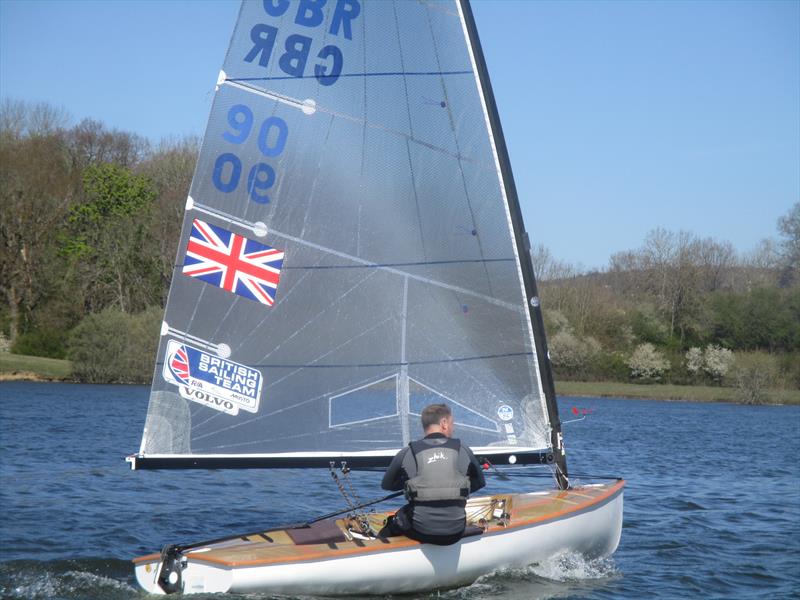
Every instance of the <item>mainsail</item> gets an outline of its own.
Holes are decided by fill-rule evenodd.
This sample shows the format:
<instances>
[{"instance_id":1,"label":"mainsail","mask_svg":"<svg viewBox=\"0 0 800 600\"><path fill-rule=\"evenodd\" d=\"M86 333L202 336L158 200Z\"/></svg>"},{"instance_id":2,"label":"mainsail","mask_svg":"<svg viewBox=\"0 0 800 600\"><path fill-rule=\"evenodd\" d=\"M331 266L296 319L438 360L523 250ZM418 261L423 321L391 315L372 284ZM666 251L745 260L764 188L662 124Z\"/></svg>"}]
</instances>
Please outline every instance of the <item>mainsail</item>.
<instances>
[{"instance_id":1,"label":"mainsail","mask_svg":"<svg viewBox=\"0 0 800 600\"><path fill-rule=\"evenodd\" d=\"M327 466L330 460L348 459L350 466L381 466L419 432L419 414L424 405L443 401L453 409L459 437L480 455L506 462L557 462L564 471L558 419L529 252L496 112L468 4L450 1L268 0L243 3L219 81L190 193L164 321L141 449L131 460L135 468L295 466Z\"/></svg>"}]
</instances>

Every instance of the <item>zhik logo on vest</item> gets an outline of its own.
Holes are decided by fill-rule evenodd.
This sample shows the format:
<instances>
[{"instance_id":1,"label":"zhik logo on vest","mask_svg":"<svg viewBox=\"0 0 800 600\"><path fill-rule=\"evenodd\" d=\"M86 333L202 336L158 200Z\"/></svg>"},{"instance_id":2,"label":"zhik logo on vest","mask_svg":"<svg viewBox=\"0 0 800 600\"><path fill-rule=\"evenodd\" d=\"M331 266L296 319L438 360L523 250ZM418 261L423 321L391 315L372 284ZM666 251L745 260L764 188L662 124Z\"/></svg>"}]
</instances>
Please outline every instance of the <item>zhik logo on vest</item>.
<instances>
[{"instance_id":1,"label":"zhik logo on vest","mask_svg":"<svg viewBox=\"0 0 800 600\"><path fill-rule=\"evenodd\" d=\"M447 460L447 458L443 452L439 451L437 451L434 455L428 458L427 463L428 464L430 464L439 460Z\"/></svg>"}]
</instances>

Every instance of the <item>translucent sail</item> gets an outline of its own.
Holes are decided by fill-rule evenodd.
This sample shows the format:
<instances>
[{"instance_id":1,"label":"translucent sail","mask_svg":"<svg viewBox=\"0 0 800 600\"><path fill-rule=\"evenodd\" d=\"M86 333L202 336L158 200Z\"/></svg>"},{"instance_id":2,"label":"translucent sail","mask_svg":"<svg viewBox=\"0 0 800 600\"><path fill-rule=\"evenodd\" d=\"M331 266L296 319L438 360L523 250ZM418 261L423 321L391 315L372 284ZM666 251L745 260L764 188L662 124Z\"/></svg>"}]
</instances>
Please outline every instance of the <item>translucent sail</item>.
<instances>
[{"instance_id":1,"label":"translucent sail","mask_svg":"<svg viewBox=\"0 0 800 600\"><path fill-rule=\"evenodd\" d=\"M192 457L181 466L206 465L250 465L246 457L285 456L287 466L306 464L309 457L388 457L421 433L418 414L427 403L445 402L454 410L458 438L488 454L547 451L553 443L522 266L493 133L462 7L454 2L337 0L295 2L267 0L243 4L225 61L189 196L163 328L139 461Z\"/></svg>"}]
</instances>

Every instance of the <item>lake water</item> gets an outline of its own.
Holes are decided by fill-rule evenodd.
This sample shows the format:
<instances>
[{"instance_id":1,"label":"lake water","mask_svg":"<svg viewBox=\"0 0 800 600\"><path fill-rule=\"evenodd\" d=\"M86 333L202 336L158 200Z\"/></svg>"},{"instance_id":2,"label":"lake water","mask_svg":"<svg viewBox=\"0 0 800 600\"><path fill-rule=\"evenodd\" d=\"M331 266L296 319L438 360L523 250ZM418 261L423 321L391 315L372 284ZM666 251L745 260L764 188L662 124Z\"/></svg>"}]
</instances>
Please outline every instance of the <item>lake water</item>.
<instances>
[{"instance_id":1,"label":"lake water","mask_svg":"<svg viewBox=\"0 0 800 600\"><path fill-rule=\"evenodd\" d=\"M496 572L465 588L412 597L460 600L558 598L800 598L800 407L761 407L634 400L560 398L564 421L572 418L572 407L592 410L585 420L564 425L572 473L624 476L627 480L624 527L620 547L612 559L590 562L568 555L528 569ZM122 456L137 451L147 405L148 388L135 386L90 386L59 384L1 383L0 388L0 592L1 598L52 599L128 599L144 597L135 586L130 558L159 549L164 543L193 541L306 519L341 507L342 500L326 471L131 472ZM380 497L377 473L354 474L362 498ZM491 478L487 492L506 491L510 485Z\"/></svg>"}]
</instances>

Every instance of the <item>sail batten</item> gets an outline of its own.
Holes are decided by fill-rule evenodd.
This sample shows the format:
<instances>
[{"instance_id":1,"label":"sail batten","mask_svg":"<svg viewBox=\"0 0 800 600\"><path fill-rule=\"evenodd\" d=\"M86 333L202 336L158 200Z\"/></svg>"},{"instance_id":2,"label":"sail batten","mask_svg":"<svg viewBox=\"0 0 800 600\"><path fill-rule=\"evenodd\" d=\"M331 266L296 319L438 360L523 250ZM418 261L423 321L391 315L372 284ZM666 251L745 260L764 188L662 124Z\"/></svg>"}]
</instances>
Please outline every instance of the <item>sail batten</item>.
<instances>
[{"instance_id":1,"label":"sail batten","mask_svg":"<svg viewBox=\"0 0 800 600\"><path fill-rule=\"evenodd\" d=\"M490 263L517 263L517 257L495 258L480 258L441 260L430 260L410 262L398 262L374 263L354 255L350 255L330 248L324 247L296 236L270 229L270 235L313 248L329 255L338 257L357 264L313 265L287 265L284 270L320 270L369 268L382 269L402 277L407 277L427 283L450 289L456 292L477 297L500 306L513 310L520 311L525 310L518 304L513 304L499 300L491 296L482 294L472 290L456 287L440 281L403 271L400 267L413 267L436 266ZM193 210L215 216L231 224L237 224L257 232L264 225L260 222L250 222L237 219L235 215L231 215L194 203ZM182 265L176 265L175 270L180 269Z\"/></svg>"},{"instance_id":2,"label":"sail batten","mask_svg":"<svg viewBox=\"0 0 800 600\"><path fill-rule=\"evenodd\" d=\"M511 447L504 457L523 456L540 463L553 459L552 417L542 379L541 333L532 321L521 244L506 192L509 174L502 167L462 6L452 0L422 2L347 0L301 9L299 3L243 3L221 74L186 208L138 464L166 468L234 468L296 464L325 467L323 458L364 457L360 452L381 452L388 457L418 434L421 409L429 403L446 402L454 412L457 434L473 448Z\"/></svg>"},{"instance_id":3,"label":"sail batten","mask_svg":"<svg viewBox=\"0 0 800 600\"><path fill-rule=\"evenodd\" d=\"M453 357L440 359L409 361L385 362L380 363L374 362L359 363L319 364L295 363L297 364L273 363L254 363L252 366L263 368L275 368L279 369L292 368L337 369L347 369L357 367L406 367L416 365L431 365L449 363L467 362L490 359L517 357L532 357L533 353L528 352L524 353L511 353L499 355L480 355L464 357Z\"/></svg>"},{"instance_id":4,"label":"sail batten","mask_svg":"<svg viewBox=\"0 0 800 600\"><path fill-rule=\"evenodd\" d=\"M407 141L449 156L455 159L478 166L483 169L492 170L496 167L492 164L482 161L475 157L451 151L428 141L415 137L412 132L408 133L388 127L378 122L372 122L364 117L359 117L342 112L336 112L324 106L319 106L311 99L301 100L240 83L241 80L226 79L224 84L278 102L297 108L306 113L318 111L340 119L345 119L362 126L392 134ZM455 72L449 74L474 75L471 71Z\"/></svg>"},{"instance_id":5,"label":"sail batten","mask_svg":"<svg viewBox=\"0 0 800 600\"><path fill-rule=\"evenodd\" d=\"M408 71L360 73L340 73L337 78L379 77L402 76L435 76L458 75L473 75L472 70L458 70L456 71L434 71L420 72ZM272 81L298 79L296 76L281 76L279 77L258 77L229 79L228 81L234 82L249 81ZM314 75L304 75L299 78L318 78Z\"/></svg>"}]
</instances>

